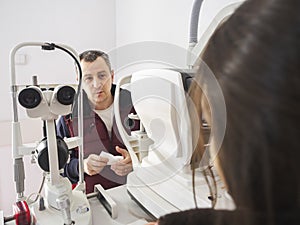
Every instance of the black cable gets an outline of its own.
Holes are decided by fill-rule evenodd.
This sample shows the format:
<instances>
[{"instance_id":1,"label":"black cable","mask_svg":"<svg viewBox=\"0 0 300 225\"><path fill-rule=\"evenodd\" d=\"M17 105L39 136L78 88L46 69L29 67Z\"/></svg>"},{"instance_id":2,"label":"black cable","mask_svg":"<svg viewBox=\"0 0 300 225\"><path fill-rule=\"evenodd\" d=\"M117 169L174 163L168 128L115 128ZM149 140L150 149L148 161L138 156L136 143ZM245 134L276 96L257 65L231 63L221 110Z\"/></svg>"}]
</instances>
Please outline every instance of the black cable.
<instances>
[{"instance_id":1,"label":"black cable","mask_svg":"<svg viewBox=\"0 0 300 225\"><path fill-rule=\"evenodd\" d=\"M47 137L46 125L46 121L44 119L43 121L43 138Z\"/></svg>"},{"instance_id":2,"label":"black cable","mask_svg":"<svg viewBox=\"0 0 300 225\"><path fill-rule=\"evenodd\" d=\"M75 94L72 106L72 110L73 112L74 103L78 97L81 88L82 76L82 70L80 64L80 63L76 57L75 58L74 54L67 49L55 44L56 43L44 43L46 44L42 46L43 51L44 50L54 50L56 48L61 50L65 52L71 56L74 60L77 66L79 73L79 82L76 94Z\"/></svg>"}]
</instances>

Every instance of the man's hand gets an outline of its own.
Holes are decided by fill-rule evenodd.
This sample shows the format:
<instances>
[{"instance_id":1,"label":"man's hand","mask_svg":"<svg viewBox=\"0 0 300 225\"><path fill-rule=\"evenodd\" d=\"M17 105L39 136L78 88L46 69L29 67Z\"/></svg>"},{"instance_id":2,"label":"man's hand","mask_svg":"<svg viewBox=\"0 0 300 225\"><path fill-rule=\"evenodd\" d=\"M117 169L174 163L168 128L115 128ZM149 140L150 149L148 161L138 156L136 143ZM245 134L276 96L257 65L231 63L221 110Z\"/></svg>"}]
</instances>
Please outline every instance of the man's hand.
<instances>
[{"instance_id":1,"label":"man's hand","mask_svg":"<svg viewBox=\"0 0 300 225\"><path fill-rule=\"evenodd\" d=\"M107 164L108 160L107 158L101 157L95 154L92 154L87 157L89 158L84 159L84 172L89 175L91 176L94 175L99 174Z\"/></svg>"},{"instance_id":2,"label":"man's hand","mask_svg":"<svg viewBox=\"0 0 300 225\"><path fill-rule=\"evenodd\" d=\"M126 149L123 149L118 146L116 146L116 151L120 153L123 157L124 159L112 165L111 168L116 174L120 176L124 176L131 172L132 170L132 163L130 155Z\"/></svg>"}]
</instances>

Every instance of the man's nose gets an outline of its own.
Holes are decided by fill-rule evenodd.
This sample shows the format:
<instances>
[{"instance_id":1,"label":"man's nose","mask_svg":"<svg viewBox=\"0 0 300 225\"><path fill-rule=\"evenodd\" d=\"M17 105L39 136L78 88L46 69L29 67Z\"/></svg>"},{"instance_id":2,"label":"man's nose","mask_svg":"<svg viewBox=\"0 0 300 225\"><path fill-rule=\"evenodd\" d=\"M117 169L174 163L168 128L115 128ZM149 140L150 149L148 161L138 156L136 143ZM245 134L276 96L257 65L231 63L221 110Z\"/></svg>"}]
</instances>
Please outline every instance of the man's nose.
<instances>
[{"instance_id":1,"label":"man's nose","mask_svg":"<svg viewBox=\"0 0 300 225\"><path fill-rule=\"evenodd\" d=\"M103 81L101 79L97 78L96 77L93 81L93 85L95 88L99 88L103 86Z\"/></svg>"}]
</instances>

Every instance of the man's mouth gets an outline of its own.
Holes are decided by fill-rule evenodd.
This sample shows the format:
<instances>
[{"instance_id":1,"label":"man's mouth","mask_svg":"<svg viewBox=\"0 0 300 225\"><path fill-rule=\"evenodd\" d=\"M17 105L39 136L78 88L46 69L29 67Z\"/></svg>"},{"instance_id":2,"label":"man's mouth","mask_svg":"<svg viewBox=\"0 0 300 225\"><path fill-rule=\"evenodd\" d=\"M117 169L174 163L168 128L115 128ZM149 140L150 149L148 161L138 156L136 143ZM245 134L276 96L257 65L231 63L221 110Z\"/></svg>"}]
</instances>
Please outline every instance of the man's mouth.
<instances>
[{"instance_id":1,"label":"man's mouth","mask_svg":"<svg viewBox=\"0 0 300 225\"><path fill-rule=\"evenodd\" d=\"M98 91L94 93L97 95L98 95L104 92L102 91Z\"/></svg>"}]
</instances>

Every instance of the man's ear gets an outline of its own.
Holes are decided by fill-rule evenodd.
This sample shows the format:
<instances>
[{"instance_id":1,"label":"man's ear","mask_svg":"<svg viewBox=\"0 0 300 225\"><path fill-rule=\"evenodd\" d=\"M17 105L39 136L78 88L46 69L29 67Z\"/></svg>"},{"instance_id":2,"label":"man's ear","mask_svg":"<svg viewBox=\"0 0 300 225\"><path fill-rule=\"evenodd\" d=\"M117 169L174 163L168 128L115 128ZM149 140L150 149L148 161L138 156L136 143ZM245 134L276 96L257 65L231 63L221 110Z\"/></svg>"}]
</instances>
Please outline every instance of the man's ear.
<instances>
[{"instance_id":1,"label":"man's ear","mask_svg":"<svg viewBox=\"0 0 300 225\"><path fill-rule=\"evenodd\" d=\"M114 70L111 70L111 76L113 82L114 80Z\"/></svg>"}]
</instances>

